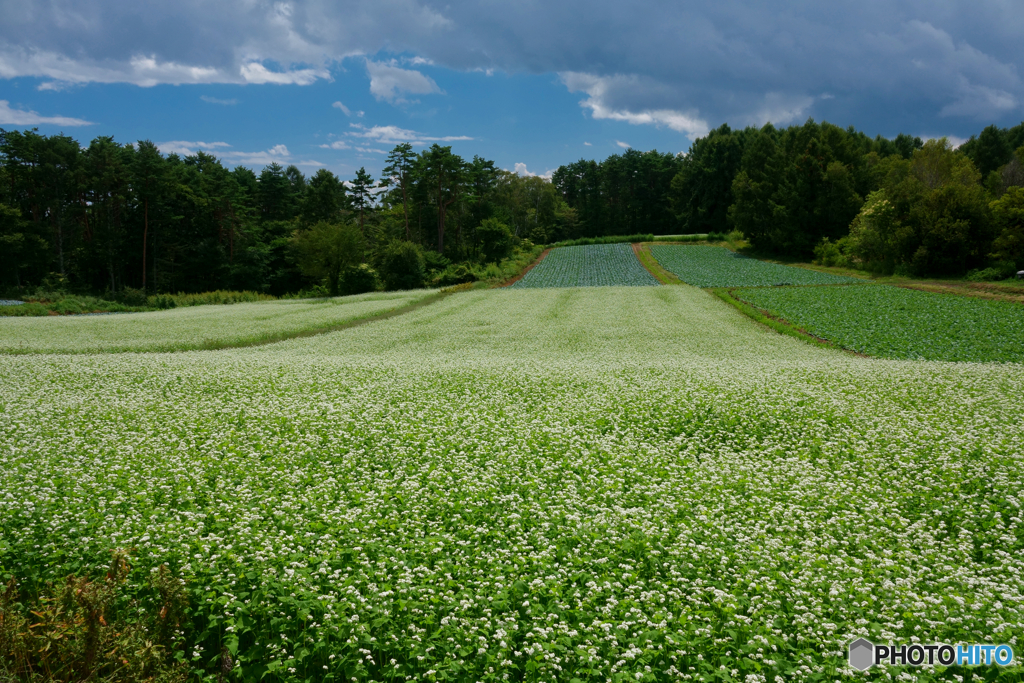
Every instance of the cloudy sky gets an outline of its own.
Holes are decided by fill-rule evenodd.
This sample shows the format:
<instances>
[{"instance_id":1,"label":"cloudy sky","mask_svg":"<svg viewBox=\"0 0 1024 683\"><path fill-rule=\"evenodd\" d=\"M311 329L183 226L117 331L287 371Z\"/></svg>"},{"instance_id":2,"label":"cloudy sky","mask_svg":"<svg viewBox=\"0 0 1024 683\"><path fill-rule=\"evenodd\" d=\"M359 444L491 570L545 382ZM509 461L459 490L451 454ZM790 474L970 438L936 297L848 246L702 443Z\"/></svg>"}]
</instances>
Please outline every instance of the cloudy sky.
<instances>
[{"instance_id":1,"label":"cloudy sky","mask_svg":"<svg viewBox=\"0 0 1024 683\"><path fill-rule=\"evenodd\" d=\"M511 170L542 174L577 158L603 158L626 147L678 152L713 127L799 123L811 117L877 134L966 137L991 123L1009 127L1024 120L1024 14L1019 0L849 0L780 2L745 0L537 1L305 0L0 0L0 127L69 133L83 142L102 134L124 141L151 139L167 152L210 151L231 164L296 163L308 173L323 165L348 178L359 166L378 172L385 152L399 142L449 144L467 159L477 153Z\"/></svg>"}]
</instances>

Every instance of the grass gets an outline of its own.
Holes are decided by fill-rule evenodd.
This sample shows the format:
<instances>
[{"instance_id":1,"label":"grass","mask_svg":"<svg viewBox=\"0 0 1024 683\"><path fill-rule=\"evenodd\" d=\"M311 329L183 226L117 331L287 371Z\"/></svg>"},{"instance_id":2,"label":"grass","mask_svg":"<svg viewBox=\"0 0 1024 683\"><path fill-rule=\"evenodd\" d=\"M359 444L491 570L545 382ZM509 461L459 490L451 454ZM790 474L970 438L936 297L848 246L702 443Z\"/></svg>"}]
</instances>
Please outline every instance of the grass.
<instances>
[{"instance_id":1,"label":"grass","mask_svg":"<svg viewBox=\"0 0 1024 683\"><path fill-rule=\"evenodd\" d=\"M892 358L979 362L1024 362L1024 306L1012 302L983 300L882 285L866 285L805 288L762 288L733 290L733 296L817 337L826 339L844 348L875 356Z\"/></svg>"},{"instance_id":2,"label":"grass","mask_svg":"<svg viewBox=\"0 0 1024 683\"><path fill-rule=\"evenodd\" d=\"M789 285L831 284L858 281L852 278L844 277L771 263L747 257L722 247L698 245L681 246L654 244L650 248L654 257L664 268L689 284L701 287L727 287Z\"/></svg>"},{"instance_id":3,"label":"grass","mask_svg":"<svg viewBox=\"0 0 1024 683\"><path fill-rule=\"evenodd\" d=\"M860 635L878 642L1018 641L1024 635L1020 480L1024 479L1024 366L895 361L855 357L774 333L693 286L468 290L386 321L256 348L174 354L0 356L0 580L16 577L26 592L67 576L104 576L113 548L134 548L123 598L144 601L153 570L163 565L186 582L188 607L175 652L196 680L217 680L227 651L234 666L224 681L593 681L828 681L951 680L973 676L967 668L879 667L861 675L844 666L845 644ZM1020 666L1001 673L1003 680L1020 680Z\"/></svg>"},{"instance_id":4,"label":"grass","mask_svg":"<svg viewBox=\"0 0 1024 683\"><path fill-rule=\"evenodd\" d=\"M678 277L663 268L652 255L648 244L639 243L633 245L634 252L641 263L662 285L672 285L681 284L682 282Z\"/></svg>"},{"instance_id":5,"label":"grass","mask_svg":"<svg viewBox=\"0 0 1024 683\"><path fill-rule=\"evenodd\" d=\"M227 305L193 306L162 311L105 316L78 316L35 318L12 318L0 321L0 353L15 354L48 353L96 353L181 351L246 346L277 341L295 336L322 333L363 320L387 314L437 297L435 290L415 290L410 292L376 293L320 300L285 300Z\"/></svg>"},{"instance_id":6,"label":"grass","mask_svg":"<svg viewBox=\"0 0 1024 683\"><path fill-rule=\"evenodd\" d=\"M630 244L618 243L563 247L552 249L547 256L515 283L512 288L577 287L592 286L655 286L660 283L639 261Z\"/></svg>"}]
</instances>

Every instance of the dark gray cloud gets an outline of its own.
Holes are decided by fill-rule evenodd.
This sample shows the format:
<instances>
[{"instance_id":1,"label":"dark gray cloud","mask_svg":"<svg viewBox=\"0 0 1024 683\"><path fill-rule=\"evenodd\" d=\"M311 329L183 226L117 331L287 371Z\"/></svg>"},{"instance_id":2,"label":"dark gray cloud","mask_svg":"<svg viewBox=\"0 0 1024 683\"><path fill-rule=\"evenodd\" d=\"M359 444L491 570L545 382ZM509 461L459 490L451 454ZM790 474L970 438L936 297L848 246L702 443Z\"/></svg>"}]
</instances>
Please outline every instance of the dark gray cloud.
<instances>
[{"instance_id":1,"label":"dark gray cloud","mask_svg":"<svg viewBox=\"0 0 1024 683\"><path fill-rule=\"evenodd\" d=\"M327 77L339 60L356 55L413 54L452 69L493 69L511 72L556 73L593 116L672 128L692 136L725 120L735 124L799 121L811 115L887 133L974 130L980 122L1016 123L1024 114L1024 85L1019 71L1024 55L1024 16L1018 0L877 0L769 3L732 0L611 2L476 1L435 4L413 0L262 2L258 0L147 2L108 0L0 0L0 77L43 76L54 87L76 82L189 83L223 82L308 83ZM376 57L359 65L375 80L378 97L398 102L405 93L439 92L435 83L406 61L400 65Z\"/></svg>"}]
</instances>

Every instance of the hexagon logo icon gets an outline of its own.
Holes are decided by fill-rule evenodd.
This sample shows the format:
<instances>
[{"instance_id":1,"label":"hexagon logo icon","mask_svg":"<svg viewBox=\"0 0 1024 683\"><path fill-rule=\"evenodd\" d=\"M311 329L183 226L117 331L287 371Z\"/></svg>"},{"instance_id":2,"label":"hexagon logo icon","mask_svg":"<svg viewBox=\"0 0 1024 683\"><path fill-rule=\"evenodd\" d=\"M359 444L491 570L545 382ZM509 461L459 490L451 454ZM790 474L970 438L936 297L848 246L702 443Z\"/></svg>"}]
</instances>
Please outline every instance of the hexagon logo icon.
<instances>
[{"instance_id":1,"label":"hexagon logo icon","mask_svg":"<svg viewBox=\"0 0 1024 683\"><path fill-rule=\"evenodd\" d=\"M848 653L850 666L858 670L862 671L866 670L872 666L874 662L874 645L869 641L863 638L860 638L850 643Z\"/></svg>"}]
</instances>

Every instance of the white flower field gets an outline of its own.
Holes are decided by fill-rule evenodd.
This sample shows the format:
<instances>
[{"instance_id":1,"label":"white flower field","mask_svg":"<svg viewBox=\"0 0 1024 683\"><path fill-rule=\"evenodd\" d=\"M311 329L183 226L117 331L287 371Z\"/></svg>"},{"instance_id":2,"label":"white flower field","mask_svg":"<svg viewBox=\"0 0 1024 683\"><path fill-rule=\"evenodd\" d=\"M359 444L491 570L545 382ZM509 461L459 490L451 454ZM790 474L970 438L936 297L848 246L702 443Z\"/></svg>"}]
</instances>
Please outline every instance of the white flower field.
<instances>
[{"instance_id":1,"label":"white flower field","mask_svg":"<svg viewBox=\"0 0 1024 683\"><path fill-rule=\"evenodd\" d=\"M860 634L881 642L1008 642L1024 655L1024 365L871 360L813 346L763 328L707 293L691 286L488 290L459 293L400 316L343 331L252 348L171 353L0 356L0 578L32 583L103 570L114 548L131 548L136 584L162 563L186 580L192 603L181 646L196 679L215 681L223 647L232 653L235 668L224 681L714 681L956 680L966 669L875 667L862 674L846 666L845 645ZM19 343L51 349L44 325ZM231 311L269 311L273 305L251 304ZM997 673L1021 681L1020 666Z\"/></svg>"}]
</instances>

